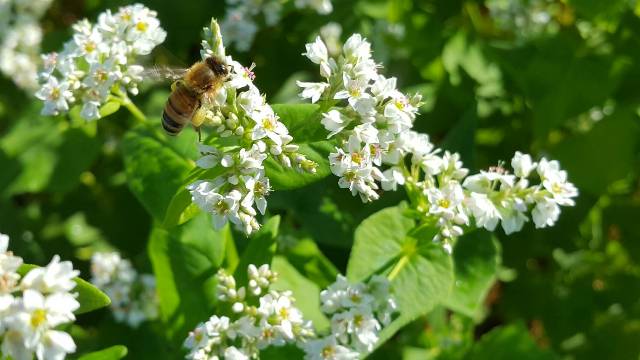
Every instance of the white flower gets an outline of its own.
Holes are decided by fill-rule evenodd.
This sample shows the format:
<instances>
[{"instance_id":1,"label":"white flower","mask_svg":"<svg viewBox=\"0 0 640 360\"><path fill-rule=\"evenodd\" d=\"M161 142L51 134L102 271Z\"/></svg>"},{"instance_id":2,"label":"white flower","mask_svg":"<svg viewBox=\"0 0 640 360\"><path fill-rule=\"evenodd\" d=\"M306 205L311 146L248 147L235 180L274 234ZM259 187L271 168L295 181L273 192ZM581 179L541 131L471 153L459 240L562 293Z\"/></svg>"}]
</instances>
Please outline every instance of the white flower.
<instances>
[{"instance_id":1,"label":"white flower","mask_svg":"<svg viewBox=\"0 0 640 360\"><path fill-rule=\"evenodd\" d=\"M313 43L307 44L305 45L306 49L306 52L302 54L308 58L314 63L319 64L326 63L328 60L328 51L326 46L322 40L320 36L318 36Z\"/></svg>"},{"instance_id":2,"label":"white flower","mask_svg":"<svg viewBox=\"0 0 640 360\"><path fill-rule=\"evenodd\" d=\"M322 117L321 123L325 128L326 130L330 132L327 136L327 139L341 132L348 125L351 120L340 112L336 110L332 110L327 113L323 114L323 119Z\"/></svg>"},{"instance_id":3,"label":"white flower","mask_svg":"<svg viewBox=\"0 0 640 360\"><path fill-rule=\"evenodd\" d=\"M558 161L547 161L544 157L540 161L537 169L542 181L544 188L552 194L553 199L558 205L567 206L573 206L575 203L572 198L577 196L578 192L575 186L571 183L567 181L567 175L566 171L561 170Z\"/></svg>"},{"instance_id":4,"label":"white flower","mask_svg":"<svg viewBox=\"0 0 640 360\"><path fill-rule=\"evenodd\" d=\"M532 211L532 217L536 228L544 228L549 226L553 226L558 219L560 213L560 209L557 203L552 200L544 199L536 203L536 205Z\"/></svg>"},{"instance_id":5,"label":"white flower","mask_svg":"<svg viewBox=\"0 0 640 360\"><path fill-rule=\"evenodd\" d=\"M405 181L405 177L400 169L396 167L393 167L388 169L383 172L384 179L381 181L382 189L386 191L396 191L398 185L404 185Z\"/></svg>"},{"instance_id":6,"label":"white flower","mask_svg":"<svg viewBox=\"0 0 640 360\"><path fill-rule=\"evenodd\" d=\"M303 346L305 353L305 360L354 360L360 358L360 353L349 348L338 344L334 336L329 336L327 337L306 342Z\"/></svg>"},{"instance_id":7,"label":"white flower","mask_svg":"<svg viewBox=\"0 0 640 360\"><path fill-rule=\"evenodd\" d=\"M72 312L79 308L79 304L74 297L66 293L59 293L50 295L46 297L37 291L28 289L23 292L18 312L10 317L6 320L9 327L19 332L22 336L24 348L35 349L45 346L45 340L52 340L46 336L49 330L58 325L69 322L74 321L75 317ZM57 339L63 342L52 347L57 353L60 349L69 348L68 343L69 338L54 335L53 340Z\"/></svg>"},{"instance_id":8,"label":"white flower","mask_svg":"<svg viewBox=\"0 0 640 360\"><path fill-rule=\"evenodd\" d=\"M324 92L329 86L329 84L323 82L317 83L296 81L296 84L303 89L302 93L300 94L301 98L306 99L311 99L311 103L316 103Z\"/></svg>"},{"instance_id":9,"label":"white flower","mask_svg":"<svg viewBox=\"0 0 640 360\"><path fill-rule=\"evenodd\" d=\"M528 177L532 170L536 168L537 164L531 160L531 156L527 154L523 154L517 150L511 162L511 165L514 170L515 175L521 178L525 178Z\"/></svg>"},{"instance_id":10,"label":"white flower","mask_svg":"<svg viewBox=\"0 0 640 360\"><path fill-rule=\"evenodd\" d=\"M334 99L347 99L350 105L356 110L360 109L359 113L367 113L367 110L373 110L373 106L369 106L375 102L369 101L371 95L367 93L368 83L366 80L350 78L347 74L343 74L343 78L344 90L340 90L334 95ZM362 107L365 107L363 111Z\"/></svg>"},{"instance_id":11,"label":"white flower","mask_svg":"<svg viewBox=\"0 0 640 360\"><path fill-rule=\"evenodd\" d=\"M462 187L457 182L451 182L440 188L432 188L427 190L426 194L430 204L429 212L433 214L444 218L450 220L457 218L461 213L460 206L465 198Z\"/></svg>"},{"instance_id":12,"label":"white flower","mask_svg":"<svg viewBox=\"0 0 640 360\"><path fill-rule=\"evenodd\" d=\"M66 81L59 82L57 78L53 76L50 76L35 95L37 98L44 101L44 107L42 111L42 115L57 115L61 112L65 112L69 110L69 103L74 101L73 93L69 89L69 85Z\"/></svg>"},{"instance_id":13,"label":"white flower","mask_svg":"<svg viewBox=\"0 0 640 360\"><path fill-rule=\"evenodd\" d=\"M239 203L241 199L240 191L232 190L229 194L223 195L216 193L210 193L208 200L211 205L214 225L216 229L220 229L229 221L236 223L239 221L238 216Z\"/></svg>"},{"instance_id":14,"label":"white flower","mask_svg":"<svg viewBox=\"0 0 640 360\"><path fill-rule=\"evenodd\" d=\"M71 291L76 285L73 279L81 273L73 268L71 261L66 261L60 262L59 256L55 255L49 264L45 267L34 268L27 273L22 280L21 285L24 288L34 289L46 294L48 293L65 292Z\"/></svg>"},{"instance_id":15,"label":"white flower","mask_svg":"<svg viewBox=\"0 0 640 360\"><path fill-rule=\"evenodd\" d=\"M499 209L502 219L502 227L506 234L508 235L512 233L520 231L523 227L525 222L529 220L524 213L527 209L526 205L523 200L515 197L512 201L504 201Z\"/></svg>"},{"instance_id":16,"label":"white flower","mask_svg":"<svg viewBox=\"0 0 640 360\"><path fill-rule=\"evenodd\" d=\"M354 59L349 61L357 61L370 58L371 53L371 45L359 34L354 34L348 38L344 45L343 50L346 58L349 59L353 58Z\"/></svg>"},{"instance_id":17,"label":"white flower","mask_svg":"<svg viewBox=\"0 0 640 360\"><path fill-rule=\"evenodd\" d=\"M231 347L226 348L224 354L224 359L229 360L247 360L250 358L245 353L233 346L229 346Z\"/></svg>"},{"instance_id":18,"label":"white flower","mask_svg":"<svg viewBox=\"0 0 640 360\"><path fill-rule=\"evenodd\" d=\"M198 150L203 156L196 161L196 165L201 168L205 169L209 169L217 166L220 161L220 152L214 147L202 144L198 144Z\"/></svg>"},{"instance_id":19,"label":"white flower","mask_svg":"<svg viewBox=\"0 0 640 360\"><path fill-rule=\"evenodd\" d=\"M475 219L477 227L483 227L491 232L495 229L501 218L500 214L492 201L488 198L486 194L478 193L471 193L465 202L466 207L468 208Z\"/></svg>"},{"instance_id":20,"label":"white flower","mask_svg":"<svg viewBox=\"0 0 640 360\"><path fill-rule=\"evenodd\" d=\"M74 353L76 350L76 346L71 336L67 332L53 330L49 330L43 334L42 340L36 348L36 355L38 359L64 359L67 354Z\"/></svg>"},{"instance_id":21,"label":"white flower","mask_svg":"<svg viewBox=\"0 0 640 360\"><path fill-rule=\"evenodd\" d=\"M253 113L252 118L256 122L256 126L253 129L252 136L252 140L258 140L267 137L278 145L282 145L282 135L286 135L288 132L287 128L279 121L277 116L270 107L265 107L260 110Z\"/></svg>"}]
</instances>

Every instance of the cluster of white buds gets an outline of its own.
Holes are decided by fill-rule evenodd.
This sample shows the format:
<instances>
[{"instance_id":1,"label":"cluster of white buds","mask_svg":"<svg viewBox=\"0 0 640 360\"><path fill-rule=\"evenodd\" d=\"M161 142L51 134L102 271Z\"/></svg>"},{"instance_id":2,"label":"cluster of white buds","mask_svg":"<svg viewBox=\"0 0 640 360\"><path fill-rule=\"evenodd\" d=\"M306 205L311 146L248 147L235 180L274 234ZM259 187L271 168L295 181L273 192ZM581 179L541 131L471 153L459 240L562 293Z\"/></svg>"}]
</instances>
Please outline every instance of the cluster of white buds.
<instances>
[{"instance_id":1,"label":"cluster of white buds","mask_svg":"<svg viewBox=\"0 0 640 360\"><path fill-rule=\"evenodd\" d=\"M36 359L64 359L68 353L74 353L77 347L69 333L55 329L60 325L72 323L75 319L73 312L81 306L76 299L76 294L70 292L77 286L74 279L79 273L68 260L61 262L57 254L46 267L32 269L23 277L17 272L24 260L7 250L10 237L0 234L0 340L2 344L0 350L0 358L23 359L32 359L35 353Z\"/></svg>"},{"instance_id":2,"label":"cluster of white buds","mask_svg":"<svg viewBox=\"0 0 640 360\"><path fill-rule=\"evenodd\" d=\"M226 0L226 11L225 16L221 23L222 24L223 34L229 46L233 46L239 51L248 51L252 44L255 36L259 28L259 23L263 21L266 26L274 26L279 22L283 14L283 7L287 1L275 0ZM333 9L331 0L295 0L294 4L297 9L310 9L314 10L319 14L325 15L331 13Z\"/></svg>"},{"instance_id":3,"label":"cluster of white buds","mask_svg":"<svg viewBox=\"0 0 640 360\"><path fill-rule=\"evenodd\" d=\"M53 0L35 0L31 1L17 0L2 0L0 4L0 71L13 80L18 87L30 91L36 90L38 86L38 69L40 58L40 50L43 34L42 30L39 24L39 20L45 13Z\"/></svg>"},{"instance_id":4,"label":"cluster of white buds","mask_svg":"<svg viewBox=\"0 0 640 360\"><path fill-rule=\"evenodd\" d=\"M385 190L394 190L397 184L404 184L417 196L416 209L426 215L426 222L432 222L440 228L440 232L434 240L442 240L447 251L451 251L450 240L463 234L463 227L469 226L471 217L475 218L475 225L493 232L500 222L506 234L520 231L528 220L530 211L536 228L552 227L559 218L560 206L573 206L578 191L574 185L567 181L567 173L560 169L558 161L549 161L543 158L536 164L529 155L517 152L510 163L515 172L511 174L500 165L467 177L468 170L463 167L458 154L446 152L440 156L429 141L428 136L410 131L404 138L402 150L410 158L409 167L404 159L384 173L393 175L382 184ZM540 181L536 184L531 184L530 179L535 169Z\"/></svg>"},{"instance_id":5,"label":"cluster of white buds","mask_svg":"<svg viewBox=\"0 0 640 360\"><path fill-rule=\"evenodd\" d=\"M379 334L383 327L391 322L392 317L396 310L396 304L389 292L389 282L386 278L375 275L366 283L350 283L343 275L338 275L336 282L321 292L321 310L331 318L331 332L328 336L308 341L302 346L306 354L305 359L315 360L336 359L358 359L374 350Z\"/></svg>"},{"instance_id":6,"label":"cluster of white buds","mask_svg":"<svg viewBox=\"0 0 640 360\"><path fill-rule=\"evenodd\" d=\"M331 107L323 116L322 123L329 132L328 137L337 137L340 145L329 157L332 172L340 178L338 183L341 188L348 188L354 195L359 194L364 203L378 199L379 182L386 179L380 168L382 164L395 164L400 160L399 143L401 135L411 128L421 102L421 95L408 96L396 90L396 78L386 78L378 73L378 66L372 58L370 45L360 34L354 34L345 43L339 57L329 57L326 45L319 36L314 42L306 45L306 56L313 62L320 66L320 73L326 82L315 83L297 82L302 89L301 97L309 99L314 103L320 100Z\"/></svg>"},{"instance_id":7,"label":"cluster of white buds","mask_svg":"<svg viewBox=\"0 0 640 360\"><path fill-rule=\"evenodd\" d=\"M60 53L51 53L43 56L44 66L39 75L41 87L35 95L45 103L41 114L54 115L67 112L72 105L82 104L81 116L87 120L100 119L100 107L110 100L129 102L126 92L136 95L138 91L137 85L142 79L144 67L136 64L136 57L149 54L156 46L164 41L167 33L161 28L155 12L139 4L121 7L116 14L108 10L100 14L95 26L85 19L73 25L74 33L72 39L67 42Z\"/></svg>"},{"instance_id":8,"label":"cluster of white buds","mask_svg":"<svg viewBox=\"0 0 640 360\"><path fill-rule=\"evenodd\" d=\"M485 5L489 11L489 14L499 29L512 33L519 42L545 34L552 34L558 31L560 26L560 22L563 17L563 12L568 5L561 1L551 0L486 0Z\"/></svg>"},{"instance_id":9,"label":"cluster of white buds","mask_svg":"<svg viewBox=\"0 0 640 360\"><path fill-rule=\"evenodd\" d=\"M230 72L228 81L217 92L215 98L203 103L198 115L204 119L204 124L214 129L214 138L209 145L199 145L202 156L196 163L201 168L215 172L215 177L207 180L201 180L189 185L193 201L203 210L212 214L216 228L220 228L230 221L246 234L250 234L261 226L256 219L257 212L264 214L267 205L266 198L271 190L269 179L266 175L263 163L269 156L277 161L285 168L294 168L298 171L312 173L316 172L317 164L298 152L298 146L293 143L293 138L277 115L253 83L254 75L251 68L246 68L237 62L230 56L226 56L217 22L213 20L210 28L204 28L207 40L203 41L202 59L213 55L224 59Z\"/></svg>"},{"instance_id":10,"label":"cluster of white buds","mask_svg":"<svg viewBox=\"0 0 640 360\"><path fill-rule=\"evenodd\" d=\"M507 234L521 230L528 218L526 214L530 209L537 228L552 226L558 218L561 206L572 206L579 191L567 180L567 173L561 170L557 161L540 160L536 165L529 155L517 154L511 162L516 174L512 176L500 167L467 178L468 170L463 168L458 154L439 151L429 140L428 136L411 130L421 99L419 95L407 96L396 90L396 78L386 78L376 72L378 67L372 60L370 44L356 33L347 40L339 57L329 57L326 46L320 37L306 46L306 56L320 67L320 73L327 81L319 83L297 83L303 88L301 97L320 103L328 110L321 121L331 137L336 136L340 145L329 157L332 172L339 177L339 186L359 195L365 203L379 198L378 190L393 191L404 184L417 210L425 214L425 222L437 225L441 230L434 240L442 240L446 248L450 250L449 240L463 234L463 226L470 226L470 216L475 218L477 226L493 231L500 221ZM539 184L530 186L528 178L535 168L541 180Z\"/></svg>"},{"instance_id":11,"label":"cluster of white buds","mask_svg":"<svg viewBox=\"0 0 640 360\"><path fill-rule=\"evenodd\" d=\"M252 358L259 358L260 351L268 347L302 343L314 335L311 323L303 319L302 313L295 306L295 301L289 291L280 292L268 289L276 279L277 274L271 271L268 265L263 265L258 268L250 264L247 270L249 279L249 292L244 286L237 288L235 278L221 269L217 276L218 300L231 306L231 310L227 316L214 315L207 321L198 325L189 335L184 344L189 351L186 359L203 360L224 358L242 360Z\"/></svg>"},{"instance_id":12,"label":"cluster of white buds","mask_svg":"<svg viewBox=\"0 0 640 360\"><path fill-rule=\"evenodd\" d=\"M129 261L121 258L120 254L116 252L96 253L91 258L92 283L106 293L111 300L111 308L116 321L127 324L132 327L138 327L142 322L155 319L158 315L158 303L155 284L155 278L149 274L138 274Z\"/></svg>"}]
</instances>

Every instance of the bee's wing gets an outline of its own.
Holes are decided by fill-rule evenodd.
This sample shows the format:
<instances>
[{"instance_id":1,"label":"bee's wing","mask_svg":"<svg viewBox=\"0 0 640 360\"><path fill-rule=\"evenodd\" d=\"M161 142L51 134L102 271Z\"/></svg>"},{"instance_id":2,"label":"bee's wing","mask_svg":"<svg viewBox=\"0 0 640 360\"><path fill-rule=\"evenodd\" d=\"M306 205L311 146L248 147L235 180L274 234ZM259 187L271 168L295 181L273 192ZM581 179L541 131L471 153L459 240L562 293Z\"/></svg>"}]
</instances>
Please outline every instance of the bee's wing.
<instances>
[{"instance_id":1,"label":"bee's wing","mask_svg":"<svg viewBox=\"0 0 640 360\"><path fill-rule=\"evenodd\" d=\"M148 68L143 71L142 75L145 80L158 81L175 81L183 78L186 73L189 70L185 68L173 68L165 66L153 66L155 67Z\"/></svg>"}]
</instances>

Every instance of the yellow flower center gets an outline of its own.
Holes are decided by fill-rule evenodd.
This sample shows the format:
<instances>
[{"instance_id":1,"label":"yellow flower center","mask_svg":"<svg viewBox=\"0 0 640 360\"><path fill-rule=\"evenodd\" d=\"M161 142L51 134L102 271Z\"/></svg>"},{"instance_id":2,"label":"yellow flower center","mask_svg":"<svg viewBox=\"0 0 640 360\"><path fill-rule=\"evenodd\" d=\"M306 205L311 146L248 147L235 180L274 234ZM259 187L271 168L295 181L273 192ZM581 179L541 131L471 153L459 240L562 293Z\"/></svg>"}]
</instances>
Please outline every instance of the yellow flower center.
<instances>
[{"instance_id":1,"label":"yellow flower center","mask_svg":"<svg viewBox=\"0 0 640 360\"><path fill-rule=\"evenodd\" d=\"M351 156L353 162L359 165L362 162L363 158L359 153L352 153Z\"/></svg>"},{"instance_id":2,"label":"yellow flower center","mask_svg":"<svg viewBox=\"0 0 640 360\"><path fill-rule=\"evenodd\" d=\"M322 357L326 359L326 358L330 358L334 356L335 355L335 351L334 347L330 346L327 346L322 349Z\"/></svg>"},{"instance_id":3,"label":"yellow flower center","mask_svg":"<svg viewBox=\"0 0 640 360\"><path fill-rule=\"evenodd\" d=\"M268 117L264 119L262 123L263 128L269 131L273 131L275 128L275 121L270 117Z\"/></svg>"},{"instance_id":4,"label":"yellow flower center","mask_svg":"<svg viewBox=\"0 0 640 360\"><path fill-rule=\"evenodd\" d=\"M141 32L145 32L148 28L148 24L144 22L140 21L141 22L136 23L136 29Z\"/></svg>"},{"instance_id":5,"label":"yellow flower center","mask_svg":"<svg viewBox=\"0 0 640 360\"><path fill-rule=\"evenodd\" d=\"M289 314L288 309L283 307L284 308L280 309L279 314L282 319L288 319Z\"/></svg>"},{"instance_id":6,"label":"yellow flower center","mask_svg":"<svg viewBox=\"0 0 640 360\"><path fill-rule=\"evenodd\" d=\"M228 212L229 208L228 204L223 200L221 200L217 202L215 206L216 210L219 214L223 214Z\"/></svg>"},{"instance_id":7,"label":"yellow flower center","mask_svg":"<svg viewBox=\"0 0 640 360\"><path fill-rule=\"evenodd\" d=\"M30 321L32 327L36 328L46 321L46 311L43 309L37 309L32 313Z\"/></svg>"},{"instance_id":8,"label":"yellow flower center","mask_svg":"<svg viewBox=\"0 0 640 360\"><path fill-rule=\"evenodd\" d=\"M85 51L88 53L90 53L94 51L97 47L97 45L92 41L88 41L84 46Z\"/></svg>"},{"instance_id":9,"label":"yellow flower center","mask_svg":"<svg viewBox=\"0 0 640 360\"><path fill-rule=\"evenodd\" d=\"M441 199L437 202L440 207L445 208L449 208L450 206L451 205L449 200L447 199Z\"/></svg>"},{"instance_id":10,"label":"yellow flower center","mask_svg":"<svg viewBox=\"0 0 640 360\"><path fill-rule=\"evenodd\" d=\"M58 88L53 88L50 94L50 98L53 100L55 100L59 98L60 96L60 89Z\"/></svg>"},{"instance_id":11,"label":"yellow flower center","mask_svg":"<svg viewBox=\"0 0 640 360\"><path fill-rule=\"evenodd\" d=\"M561 193L563 189L560 183L553 183L552 188L553 192L556 193Z\"/></svg>"}]
</instances>

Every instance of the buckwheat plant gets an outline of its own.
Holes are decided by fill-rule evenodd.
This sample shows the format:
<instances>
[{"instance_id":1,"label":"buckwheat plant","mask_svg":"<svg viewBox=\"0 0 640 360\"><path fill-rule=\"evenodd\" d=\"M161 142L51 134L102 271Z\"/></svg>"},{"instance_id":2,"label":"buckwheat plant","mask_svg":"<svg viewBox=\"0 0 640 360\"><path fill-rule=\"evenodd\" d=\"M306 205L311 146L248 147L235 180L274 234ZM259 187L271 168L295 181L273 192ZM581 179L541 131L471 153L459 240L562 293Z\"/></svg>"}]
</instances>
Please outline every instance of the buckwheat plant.
<instances>
[{"instance_id":1,"label":"buckwheat plant","mask_svg":"<svg viewBox=\"0 0 640 360\"><path fill-rule=\"evenodd\" d=\"M249 281L247 287L237 287L235 278L221 269L217 275L218 284L217 286L218 298L226 312L212 316L209 320L198 325L189 335L183 345L188 349L187 359L240 359L259 358L260 351L272 346L301 343L314 334L310 321L304 320L301 311L295 307L295 300L289 291L281 292L268 289L278 277L266 264L259 267L248 265L247 272Z\"/></svg>"},{"instance_id":2,"label":"buckwheat plant","mask_svg":"<svg viewBox=\"0 0 640 360\"><path fill-rule=\"evenodd\" d=\"M131 264L129 260L121 258L120 254L116 252L96 253L91 257L91 269L92 277L91 282L106 293L111 300L111 309L117 322L125 323L132 327L136 328L143 322L156 319L158 315L158 301L156 296L155 279L153 275L147 274L138 274Z\"/></svg>"},{"instance_id":3,"label":"buckwheat plant","mask_svg":"<svg viewBox=\"0 0 640 360\"><path fill-rule=\"evenodd\" d=\"M259 28L259 24L263 21L266 26L274 26L279 22L283 14L284 7L292 1L268 0L226 0L227 7L225 16L221 23L224 37L229 45L242 52L249 50L253 42L255 35ZM330 14L334 8L330 0L294 0L294 6L299 9L311 9L322 15Z\"/></svg>"},{"instance_id":4,"label":"buckwheat plant","mask_svg":"<svg viewBox=\"0 0 640 360\"><path fill-rule=\"evenodd\" d=\"M56 330L59 326L72 323L76 319L73 313L80 305L72 291L76 285L73 279L79 274L70 261L61 261L57 254L46 267L32 269L23 277L17 272L24 260L8 251L9 237L0 233L0 339L2 343L0 350L0 358L25 359L32 359L34 355L39 359L63 359L67 354L75 352L76 346L71 336L64 331Z\"/></svg>"},{"instance_id":5,"label":"buckwheat plant","mask_svg":"<svg viewBox=\"0 0 640 360\"><path fill-rule=\"evenodd\" d=\"M553 225L558 219L561 206L573 206L578 191L567 179L567 175L556 161L549 161L543 158L536 164L529 155L517 152L511 163L515 174L510 174L501 166L469 176L457 153L442 152L431 143L428 136L411 130L421 103L420 95L407 95L396 89L396 78L387 78L377 72L380 67L372 58L370 45L360 34L354 34L346 41L339 56L329 56L326 46L320 37L306 46L305 56L318 65L324 81L315 83L297 82L302 89L301 97L319 103L324 112L321 122L329 133L327 138L335 138L338 144L334 152L329 155L331 171L339 177L338 185L349 190L354 195L359 195L364 203L379 199L379 190L394 191L400 185L404 185L414 209L420 213L422 223L437 225L440 230L434 241L442 241L447 251L451 249L451 240L463 234L464 227L470 227L470 216L475 219L476 226L494 230L500 221L506 234L521 230L530 211L536 227L541 228ZM535 169L539 182L534 185L530 184L530 178Z\"/></svg>"},{"instance_id":6,"label":"buckwheat plant","mask_svg":"<svg viewBox=\"0 0 640 360\"><path fill-rule=\"evenodd\" d=\"M155 12L140 4L136 4L120 8L115 14L108 10L100 14L95 25L85 19L73 25L74 33L71 40L65 43L62 52L43 55L44 67L40 73L40 88L35 95L44 102L42 115L55 115L67 112L71 106L79 103L82 107L80 115L85 119L92 120L101 118L100 107L109 101L115 101L130 109L137 118L144 119L143 115L133 106L126 93L138 94L138 84L142 79L143 67L137 64L138 57L149 54L156 46L164 41L167 33L161 28Z\"/></svg>"},{"instance_id":7,"label":"buckwheat plant","mask_svg":"<svg viewBox=\"0 0 640 360\"><path fill-rule=\"evenodd\" d=\"M201 53L203 58L213 55L226 59L227 64L230 68L230 78L218 92L216 98L210 103L203 104L200 112L205 120L205 124L214 129L214 135L199 147L203 156L197 162L197 166L207 171L211 178L197 181L188 186L192 196L192 201L204 211L212 214L214 225L219 229L229 221L246 234L250 234L260 227L256 218L257 212L264 214L267 203L266 198L272 190L265 172L263 163L269 156L286 168L293 168L301 172L315 173L317 164L298 152L298 146L294 144L286 126L279 121L277 116L253 83L254 75L251 68L244 67L229 56L225 56L225 50L217 21L213 20L210 27L205 29L205 38Z\"/></svg>"},{"instance_id":8,"label":"buckwheat plant","mask_svg":"<svg viewBox=\"0 0 640 360\"><path fill-rule=\"evenodd\" d=\"M386 278L379 276L374 276L366 283L350 283L343 275L338 275L336 281L320 293L322 311L330 318L331 326L330 334L324 337L311 340L304 344L305 359L315 360L326 359L357 359L372 352L379 338L379 334L383 327L389 324L396 309L395 301L389 292L389 282Z\"/></svg>"},{"instance_id":9,"label":"buckwheat plant","mask_svg":"<svg viewBox=\"0 0 640 360\"><path fill-rule=\"evenodd\" d=\"M7 77L12 79L17 86L28 91L35 91L38 87L38 70L40 59L40 49L43 33L39 21L51 4L51 0L37 0L31 1L13 0L0 1L0 71Z\"/></svg>"}]
</instances>

